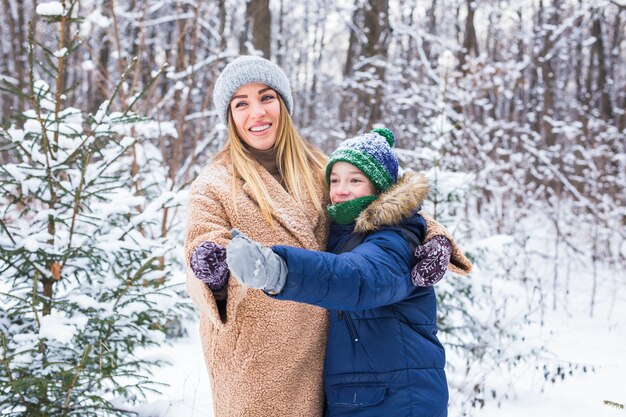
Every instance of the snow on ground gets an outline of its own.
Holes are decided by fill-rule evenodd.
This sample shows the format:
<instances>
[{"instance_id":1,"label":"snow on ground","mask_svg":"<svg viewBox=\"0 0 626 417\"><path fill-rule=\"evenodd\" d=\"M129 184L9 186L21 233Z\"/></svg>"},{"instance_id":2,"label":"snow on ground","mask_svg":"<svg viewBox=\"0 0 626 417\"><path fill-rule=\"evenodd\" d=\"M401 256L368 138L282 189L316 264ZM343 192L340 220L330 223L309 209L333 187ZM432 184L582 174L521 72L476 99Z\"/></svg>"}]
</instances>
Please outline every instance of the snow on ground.
<instances>
[{"instance_id":1,"label":"snow on ground","mask_svg":"<svg viewBox=\"0 0 626 417\"><path fill-rule=\"evenodd\" d=\"M543 342L549 352L547 356L553 359L554 366L570 363L579 365L573 376L566 374L565 378L554 383L545 381L542 371L528 370L516 379L511 397L499 406L494 402L488 402L484 409L476 414L482 417L528 417L618 417L626 415L626 410L606 406L605 401L626 405L626 291L624 271L605 271L601 276L594 316L589 318L591 282L584 281L572 286L566 308L546 312L544 327L529 328L530 333ZM582 371L585 366L588 372Z\"/></svg>"},{"instance_id":2,"label":"snow on ground","mask_svg":"<svg viewBox=\"0 0 626 417\"><path fill-rule=\"evenodd\" d=\"M544 326L529 330L545 343L555 364L570 362L581 366L572 376L567 375L564 380L553 383L545 381L541 372L529 368L516 378L510 399L503 401L498 408L497 402L487 402L483 410L475 410L473 414L483 417L606 417L620 417L626 415L626 411L605 405L605 400L621 404L626 404L626 288L616 292L608 285L600 292L596 312L593 318L589 318L588 293L582 285L577 294L577 303L573 300L569 302L571 309L569 313L547 312ZM192 335L179 341L174 345L163 349L175 365L162 368L155 379L170 384L161 397L153 399L140 407L140 417L213 417L209 383L195 326L190 326ZM450 409L450 417L461 416L461 410ZM583 373L582 366L588 366L589 372Z\"/></svg>"},{"instance_id":3,"label":"snow on ground","mask_svg":"<svg viewBox=\"0 0 626 417\"><path fill-rule=\"evenodd\" d=\"M155 381L169 384L169 387L162 389L162 396L154 396L135 410L139 413L138 417L213 417L213 409L211 397L210 384L204 361L196 325L191 325L190 330L190 336L177 341L174 345L160 348L159 353L165 356L172 364L161 368L154 376Z\"/></svg>"}]
</instances>

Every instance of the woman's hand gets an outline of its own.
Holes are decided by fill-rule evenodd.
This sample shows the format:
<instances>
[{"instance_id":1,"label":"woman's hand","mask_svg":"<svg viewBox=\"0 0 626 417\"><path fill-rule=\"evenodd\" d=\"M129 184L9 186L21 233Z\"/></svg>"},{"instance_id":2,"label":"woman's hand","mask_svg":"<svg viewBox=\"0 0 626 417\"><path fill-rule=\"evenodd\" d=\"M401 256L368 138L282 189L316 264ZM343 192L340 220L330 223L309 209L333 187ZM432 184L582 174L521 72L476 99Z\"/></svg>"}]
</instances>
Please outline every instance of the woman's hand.
<instances>
[{"instance_id":1,"label":"woman's hand","mask_svg":"<svg viewBox=\"0 0 626 417\"><path fill-rule=\"evenodd\" d=\"M445 273L450 262L452 250L452 245L450 241L442 236L435 236L424 244L417 247L415 251L415 255L417 262L411 273L413 285L425 287L434 285L441 280Z\"/></svg>"},{"instance_id":2,"label":"woman's hand","mask_svg":"<svg viewBox=\"0 0 626 417\"><path fill-rule=\"evenodd\" d=\"M213 242L205 241L196 248L191 255L190 260L190 267L196 277L209 286L211 290L216 291L222 289L226 285L229 274L226 262L226 250L221 246Z\"/></svg>"},{"instance_id":3,"label":"woman's hand","mask_svg":"<svg viewBox=\"0 0 626 417\"><path fill-rule=\"evenodd\" d=\"M287 268L285 261L278 255L269 248L263 246L236 229L231 230L232 239L226 250L229 270L239 282L249 287L263 290L271 294L277 294L282 290L286 282Z\"/></svg>"}]
</instances>

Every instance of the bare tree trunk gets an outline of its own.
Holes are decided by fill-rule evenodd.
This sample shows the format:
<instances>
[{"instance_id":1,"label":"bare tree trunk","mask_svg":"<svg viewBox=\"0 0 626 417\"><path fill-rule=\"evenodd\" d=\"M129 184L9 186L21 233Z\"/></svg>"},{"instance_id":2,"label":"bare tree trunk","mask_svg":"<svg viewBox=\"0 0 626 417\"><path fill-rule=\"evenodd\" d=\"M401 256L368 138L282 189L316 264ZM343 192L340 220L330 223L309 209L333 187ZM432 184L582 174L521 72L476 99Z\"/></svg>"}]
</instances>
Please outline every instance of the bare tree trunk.
<instances>
[{"instance_id":1,"label":"bare tree trunk","mask_svg":"<svg viewBox=\"0 0 626 417\"><path fill-rule=\"evenodd\" d=\"M474 18L476 3L472 0L466 0L467 11L467 15L465 23L465 27L464 38L461 51L458 58L459 60L459 69L464 73L466 72L465 65L467 56L473 53L478 56L478 46L474 24Z\"/></svg>"},{"instance_id":2,"label":"bare tree trunk","mask_svg":"<svg viewBox=\"0 0 626 417\"><path fill-rule=\"evenodd\" d=\"M494 10L489 13L488 21L488 25L486 45L485 49L489 54L491 62L496 62L501 61L500 56L501 55L500 50L501 49L500 42L500 33L499 26L501 15L498 11Z\"/></svg>"},{"instance_id":3,"label":"bare tree trunk","mask_svg":"<svg viewBox=\"0 0 626 417\"><path fill-rule=\"evenodd\" d=\"M599 108L601 117L605 120L609 120L613 117L608 85L607 84L607 62L605 58L604 37L602 27L602 11L598 9L594 11L594 19L593 17L591 36L596 40L591 47L589 69L587 83L587 91L590 96L590 105L594 108ZM597 91L599 96L596 100L593 96L593 91ZM594 69L597 68L597 74Z\"/></svg>"},{"instance_id":4,"label":"bare tree trunk","mask_svg":"<svg viewBox=\"0 0 626 417\"><path fill-rule=\"evenodd\" d=\"M276 45L275 58L277 63L279 67L283 68L284 58L286 52L284 49L284 0L280 0L280 3L278 19L278 32L276 40Z\"/></svg>"},{"instance_id":5,"label":"bare tree trunk","mask_svg":"<svg viewBox=\"0 0 626 417\"><path fill-rule=\"evenodd\" d=\"M344 70L345 77L353 85L347 89L342 101L340 116L346 131L350 133L355 133L366 129L373 124L382 120L382 88L385 81L385 69L390 38L389 7L388 0L365 0L362 7L355 9L353 23L355 27L351 33L349 47ZM356 29L362 36L357 36Z\"/></svg>"},{"instance_id":6,"label":"bare tree trunk","mask_svg":"<svg viewBox=\"0 0 626 417\"><path fill-rule=\"evenodd\" d=\"M110 3L110 13L112 25L111 26L111 34L115 49L118 51L116 62L118 72L120 77L124 73L125 69L129 62L125 62L124 58L124 54L122 54L123 49L122 48L119 27L116 11L116 0L108 0ZM128 90L120 89L118 95L123 107L126 100Z\"/></svg>"},{"instance_id":7,"label":"bare tree trunk","mask_svg":"<svg viewBox=\"0 0 626 417\"><path fill-rule=\"evenodd\" d=\"M358 30L356 25L359 19L360 13L360 6L358 3L353 12L352 16L352 20L353 26L350 31L349 43L343 72L344 78L348 77L352 73L354 65L354 61L355 57L358 53L359 46L358 41L357 34L357 30Z\"/></svg>"},{"instance_id":8,"label":"bare tree trunk","mask_svg":"<svg viewBox=\"0 0 626 417\"><path fill-rule=\"evenodd\" d=\"M617 77L616 71L622 68L625 63L624 61L624 56L620 53L621 49L621 45L624 40L624 33L626 29L626 22L622 20L622 14L626 14L626 6L620 6L617 13L613 31L614 36L611 48L612 53L611 68L612 79L615 80ZM621 112L615 110L615 124L620 132L626 130L626 91L623 89L618 89L615 98L616 109L621 109Z\"/></svg>"},{"instance_id":9,"label":"bare tree trunk","mask_svg":"<svg viewBox=\"0 0 626 417\"><path fill-rule=\"evenodd\" d=\"M226 0L218 0L218 5L220 21L220 25L219 29L220 33L220 51L226 50L226 37L224 32L226 29Z\"/></svg>"},{"instance_id":10,"label":"bare tree trunk","mask_svg":"<svg viewBox=\"0 0 626 417\"><path fill-rule=\"evenodd\" d=\"M5 20L1 23L8 34L11 53L3 63L7 70L4 74L10 74L17 81L16 88L19 91L24 93L26 88L26 72L27 64L26 37L25 33L26 27L24 20L24 9L23 0L18 0L13 8L9 0L3 0L2 4L4 11ZM4 95L8 101L5 109L2 109L2 114L9 114L11 108L15 105L19 108L23 107L16 96Z\"/></svg>"},{"instance_id":11,"label":"bare tree trunk","mask_svg":"<svg viewBox=\"0 0 626 417\"><path fill-rule=\"evenodd\" d=\"M269 0L248 0L246 6L246 18L247 26L241 38L240 45L240 51L250 52L246 44L249 41L251 41L253 48L262 52L266 58L271 58L271 15L269 5Z\"/></svg>"},{"instance_id":12,"label":"bare tree trunk","mask_svg":"<svg viewBox=\"0 0 626 417\"><path fill-rule=\"evenodd\" d=\"M326 45L325 42L325 33L326 19L323 12L321 3L320 5L318 5L315 35L315 41L313 51L316 55L315 60L315 64L313 70L310 95L310 102L314 104L308 106L308 124L309 124L315 121L317 116L316 109L317 111L318 81L318 76L323 58Z\"/></svg>"},{"instance_id":13,"label":"bare tree trunk","mask_svg":"<svg viewBox=\"0 0 626 417\"><path fill-rule=\"evenodd\" d=\"M560 214L560 204L557 203L555 208L553 221L556 233L555 232L554 253L553 272L552 295L553 301L552 305L553 311L556 311L557 307L558 282L560 267L561 269L560 256L560 247L562 236L560 228L559 220ZM563 263L566 263L565 259Z\"/></svg>"},{"instance_id":14,"label":"bare tree trunk","mask_svg":"<svg viewBox=\"0 0 626 417\"><path fill-rule=\"evenodd\" d=\"M103 31L100 44L101 46L97 58L97 62L96 69L93 76L95 78L94 82L90 83L89 91L90 103L88 107L88 111L95 114L101 104L108 97L109 77L110 77L108 69L110 54L110 42L105 31Z\"/></svg>"},{"instance_id":15,"label":"bare tree trunk","mask_svg":"<svg viewBox=\"0 0 626 417\"><path fill-rule=\"evenodd\" d=\"M583 41L582 37L578 37L575 48L574 61L573 65L575 69L576 95L578 103L582 103L585 102L584 82L583 71L583 56L584 58L583 50ZM579 8L582 7L582 0L579 0L578 5Z\"/></svg>"},{"instance_id":16,"label":"bare tree trunk","mask_svg":"<svg viewBox=\"0 0 626 417\"><path fill-rule=\"evenodd\" d=\"M626 129L626 113L622 112L619 116L617 122L617 126L619 127L619 131L622 132ZM622 92L620 93L621 97L618 102L619 108L624 109L626 109L626 93Z\"/></svg>"},{"instance_id":17,"label":"bare tree trunk","mask_svg":"<svg viewBox=\"0 0 626 417\"><path fill-rule=\"evenodd\" d=\"M426 13L426 23L428 30L429 35L436 36L438 32L437 19L437 0L432 0L431 4ZM429 40L424 40L423 45L424 51L429 62L432 58L431 43ZM417 7L417 4L413 4L410 9L412 14ZM412 20L409 24L413 24Z\"/></svg>"},{"instance_id":18,"label":"bare tree trunk","mask_svg":"<svg viewBox=\"0 0 626 417\"><path fill-rule=\"evenodd\" d=\"M183 140L185 131L184 126L186 112L183 100L183 93L180 89L176 89L172 109L172 119L176 121L177 138L170 138L171 157L170 159L168 176L172 180L172 184L176 184L176 176L178 169L178 165L181 154L181 141ZM178 20L178 38L176 44L176 55L175 68L177 73L183 72L188 64L187 59L193 59L192 54L187 58L186 50L187 35L188 29L187 22L183 20ZM187 4L182 4L178 12L183 13L187 12L191 6ZM191 84L188 90L191 90L193 86Z\"/></svg>"},{"instance_id":19,"label":"bare tree trunk","mask_svg":"<svg viewBox=\"0 0 626 417\"><path fill-rule=\"evenodd\" d=\"M527 91L528 85L528 71L526 70L521 72L515 89L517 94L513 94L517 99L517 103L515 99L510 101L509 106L510 121L525 122L526 109L528 105L528 95ZM516 11L519 23L517 45L518 50L516 60L519 64L524 61L526 54L526 46L524 42L523 17L522 9L520 8Z\"/></svg>"},{"instance_id":20,"label":"bare tree trunk","mask_svg":"<svg viewBox=\"0 0 626 417\"><path fill-rule=\"evenodd\" d=\"M554 117L555 102L554 97L554 84L555 74L549 54L554 45L551 37L554 29L558 23L558 16L557 12L560 0L555 0L549 13L548 22L550 27L546 28L542 25L538 28L544 32L542 39L542 47L536 59L538 64L543 85L543 104L540 121L542 135L547 146L553 146L555 143L555 138L550 120ZM543 1L540 1L540 20L543 21Z\"/></svg>"},{"instance_id":21,"label":"bare tree trunk","mask_svg":"<svg viewBox=\"0 0 626 417\"><path fill-rule=\"evenodd\" d=\"M94 73L96 78L95 82L90 83L90 89L94 90L88 95L92 98L89 110L91 113L95 113L100 105L106 98L108 94L109 72L109 64L111 45L110 39L106 30L102 30L100 33L100 40L95 44L101 46L97 54L97 61L96 70ZM112 8L111 0L104 0L102 7L102 13L105 17L110 18L109 10Z\"/></svg>"},{"instance_id":22,"label":"bare tree trunk","mask_svg":"<svg viewBox=\"0 0 626 417\"><path fill-rule=\"evenodd\" d=\"M152 64L153 60L146 60L142 59L143 55L146 51L145 37L146 33L145 22L146 13L145 13L147 5L144 5L141 11L141 15L143 16L139 23L134 24L131 32L132 48L131 57L138 57L134 70L134 72L130 86L129 91L134 91L138 88L140 88L140 83L144 81L143 74L145 73L149 73L149 71L143 71L145 63L148 67ZM129 11L139 14L139 10L135 10L135 2L134 0L130 2Z\"/></svg>"},{"instance_id":23,"label":"bare tree trunk","mask_svg":"<svg viewBox=\"0 0 626 417\"><path fill-rule=\"evenodd\" d=\"M544 87L543 90L543 107L541 117L541 124L543 137L547 146L551 146L555 144L555 138L550 120L554 117L554 74L551 62L549 59L541 58L540 69ZM547 43L549 43L548 36L543 40Z\"/></svg>"},{"instance_id":24,"label":"bare tree trunk","mask_svg":"<svg viewBox=\"0 0 626 417\"><path fill-rule=\"evenodd\" d=\"M597 264L598 259L599 259L597 255L599 242L598 241L598 225L595 223L594 228L595 232L592 241L592 283L590 303L590 312L589 316L592 318L594 314L597 288L598 277Z\"/></svg>"},{"instance_id":25,"label":"bare tree trunk","mask_svg":"<svg viewBox=\"0 0 626 417\"><path fill-rule=\"evenodd\" d=\"M349 42L344 67L343 76L344 82L350 78L353 72L354 62L359 52L359 37L356 31L360 31L360 27L357 23L360 17L360 9L361 5L358 0L352 15L352 26L350 30ZM352 122L353 115L354 110L352 106L353 100L352 100L344 94L342 98L342 103L339 110L339 120L344 130L349 130L353 123ZM353 89L349 89L343 93L353 94Z\"/></svg>"},{"instance_id":26,"label":"bare tree trunk","mask_svg":"<svg viewBox=\"0 0 626 417\"><path fill-rule=\"evenodd\" d=\"M490 11L488 19L487 40L486 40L484 49L489 55L490 62L497 62L501 61L500 56L500 38L501 36L499 28L501 14L497 11ZM508 98L504 95L499 93L497 87L490 89L490 100L493 104L488 112L491 117L496 120L504 120L511 116L507 115L508 108L507 103L509 100L514 101L514 97Z\"/></svg>"},{"instance_id":27,"label":"bare tree trunk","mask_svg":"<svg viewBox=\"0 0 626 417\"><path fill-rule=\"evenodd\" d=\"M455 28L455 35L456 44L460 44L463 35L462 32L461 24L460 23L461 5L457 3L455 10L454 26Z\"/></svg>"},{"instance_id":28,"label":"bare tree trunk","mask_svg":"<svg viewBox=\"0 0 626 417\"><path fill-rule=\"evenodd\" d=\"M309 98L307 93L309 77L308 70L309 72L309 61L311 53L299 54L297 61L297 79L298 85L296 87L300 92L304 106L303 107L305 115L310 103ZM306 32L310 34L310 25L309 21L310 17L309 2L304 2L304 10L302 18L304 27ZM311 50L309 39L309 36L303 37L301 47L306 50Z\"/></svg>"}]
</instances>

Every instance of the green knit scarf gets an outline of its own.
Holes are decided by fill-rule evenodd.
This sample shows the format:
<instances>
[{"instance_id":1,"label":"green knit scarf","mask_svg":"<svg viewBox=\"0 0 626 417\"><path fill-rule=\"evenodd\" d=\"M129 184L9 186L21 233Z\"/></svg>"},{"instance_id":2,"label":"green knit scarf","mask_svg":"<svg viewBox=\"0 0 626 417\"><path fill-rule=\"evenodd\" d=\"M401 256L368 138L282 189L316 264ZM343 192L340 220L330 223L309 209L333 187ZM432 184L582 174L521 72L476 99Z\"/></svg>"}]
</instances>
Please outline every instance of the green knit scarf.
<instances>
[{"instance_id":1,"label":"green knit scarf","mask_svg":"<svg viewBox=\"0 0 626 417\"><path fill-rule=\"evenodd\" d=\"M333 222L340 225L347 225L355 222L360 213L374 201L379 197L376 195L371 195L362 197L336 204L327 206L327 210L330 217Z\"/></svg>"}]
</instances>

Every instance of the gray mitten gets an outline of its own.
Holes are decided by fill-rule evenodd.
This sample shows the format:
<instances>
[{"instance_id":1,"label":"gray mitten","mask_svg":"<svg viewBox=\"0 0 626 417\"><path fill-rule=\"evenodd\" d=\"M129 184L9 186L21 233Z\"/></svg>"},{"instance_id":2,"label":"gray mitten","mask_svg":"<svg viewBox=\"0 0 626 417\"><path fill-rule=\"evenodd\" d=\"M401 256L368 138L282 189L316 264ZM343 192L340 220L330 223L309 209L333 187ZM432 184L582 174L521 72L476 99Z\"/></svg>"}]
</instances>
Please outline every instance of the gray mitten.
<instances>
[{"instance_id":1,"label":"gray mitten","mask_svg":"<svg viewBox=\"0 0 626 417\"><path fill-rule=\"evenodd\" d=\"M229 269L232 275L241 283L249 287L264 290L271 294L277 294L282 290L285 284L288 270L285 261L278 255L269 248L263 246L236 229L232 229L231 232L232 239L226 249Z\"/></svg>"}]
</instances>

